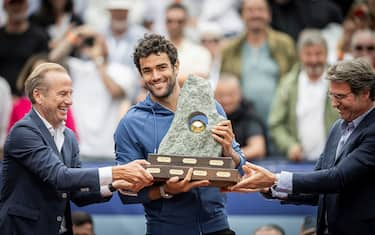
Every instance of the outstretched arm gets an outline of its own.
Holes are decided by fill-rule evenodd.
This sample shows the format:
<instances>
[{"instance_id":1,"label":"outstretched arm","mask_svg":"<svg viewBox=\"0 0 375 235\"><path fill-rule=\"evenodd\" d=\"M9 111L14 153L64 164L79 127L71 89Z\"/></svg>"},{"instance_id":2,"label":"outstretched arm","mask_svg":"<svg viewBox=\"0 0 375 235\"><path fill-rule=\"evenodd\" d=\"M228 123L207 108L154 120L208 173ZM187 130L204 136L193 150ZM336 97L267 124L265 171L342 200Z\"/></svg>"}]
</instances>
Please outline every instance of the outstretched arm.
<instances>
[{"instance_id":1,"label":"outstretched arm","mask_svg":"<svg viewBox=\"0 0 375 235\"><path fill-rule=\"evenodd\" d=\"M231 191L246 192L251 192L260 191L264 188L268 188L272 186L276 183L277 179L276 175L273 173L262 167L247 162L243 167L242 167L245 174L240 182L233 186L229 188Z\"/></svg>"}]
</instances>

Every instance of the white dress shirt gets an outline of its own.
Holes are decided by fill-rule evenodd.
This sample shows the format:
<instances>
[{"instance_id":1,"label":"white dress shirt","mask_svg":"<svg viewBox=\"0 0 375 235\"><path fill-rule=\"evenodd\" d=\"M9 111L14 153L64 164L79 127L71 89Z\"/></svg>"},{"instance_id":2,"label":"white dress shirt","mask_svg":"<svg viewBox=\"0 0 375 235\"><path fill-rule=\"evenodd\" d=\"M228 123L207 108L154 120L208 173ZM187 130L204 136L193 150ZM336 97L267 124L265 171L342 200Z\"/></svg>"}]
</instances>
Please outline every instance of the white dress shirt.
<instances>
[{"instance_id":1,"label":"white dress shirt","mask_svg":"<svg viewBox=\"0 0 375 235\"><path fill-rule=\"evenodd\" d=\"M41 119L53 138L59 153L61 153L61 150L64 143L65 138L64 134L65 126L65 122L63 121L56 129L35 109L34 109L37 114ZM109 183L113 182L112 181L112 167L101 167L103 168L98 168L100 187L100 191L102 196L106 197L112 195L108 187Z\"/></svg>"},{"instance_id":2,"label":"white dress shirt","mask_svg":"<svg viewBox=\"0 0 375 235\"><path fill-rule=\"evenodd\" d=\"M324 120L325 106L327 97L328 85L328 81L324 77L324 73L317 81L311 81L305 71L303 70L299 73L298 84L298 95L296 107L297 123L298 136L304 153L304 160L316 161L319 157L324 148L326 136L325 138Z\"/></svg>"}]
</instances>

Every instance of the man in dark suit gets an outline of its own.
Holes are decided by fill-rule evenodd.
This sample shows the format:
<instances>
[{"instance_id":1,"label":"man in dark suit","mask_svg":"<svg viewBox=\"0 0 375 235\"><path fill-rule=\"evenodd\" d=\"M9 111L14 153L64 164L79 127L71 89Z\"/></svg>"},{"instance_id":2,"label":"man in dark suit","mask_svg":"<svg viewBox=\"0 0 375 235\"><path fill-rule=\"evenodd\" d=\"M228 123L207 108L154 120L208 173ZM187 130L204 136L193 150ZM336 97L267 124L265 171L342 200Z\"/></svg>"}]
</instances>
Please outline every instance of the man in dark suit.
<instances>
[{"instance_id":1,"label":"man in dark suit","mask_svg":"<svg viewBox=\"0 0 375 235\"><path fill-rule=\"evenodd\" d=\"M43 234L47 235L56 234L72 234L70 212L70 200L80 206L96 202L108 201L113 192L117 189L124 189L137 191L153 182L153 177L141 167L147 161L135 161L125 165L95 169L79 169L80 165L78 144L72 131L64 127L68 109L72 103L72 82L66 70L58 64L50 63L45 63L36 67L27 80L25 90L33 105L32 110L12 128L7 138L4 149L3 171L3 184L0 200L0 234Z\"/></svg>"},{"instance_id":2,"label":"man in dark suit","mask_svg":"<svg viewBox=\"0 0 375 235\"><path fill-rule=\"evenodd\" d=\"M340 62L330 68L327 74L327 78L330 82L329 95L332 106L337 109L341 117L333 126L329 134L325 147L313 173L300 173L282 172L278 174L274 174L263 168L252 164L244 166L246 173L243 180L230 189L236 191L253 191L268 187L272 188L267 192L273 196L290 203L319 205L317 224L317 234L344 235L375 235L375 186L374 182L375 176L375 112L374 108L375 92L375 73L369 64L363 59Z\"/></svg>"}]
</instances>

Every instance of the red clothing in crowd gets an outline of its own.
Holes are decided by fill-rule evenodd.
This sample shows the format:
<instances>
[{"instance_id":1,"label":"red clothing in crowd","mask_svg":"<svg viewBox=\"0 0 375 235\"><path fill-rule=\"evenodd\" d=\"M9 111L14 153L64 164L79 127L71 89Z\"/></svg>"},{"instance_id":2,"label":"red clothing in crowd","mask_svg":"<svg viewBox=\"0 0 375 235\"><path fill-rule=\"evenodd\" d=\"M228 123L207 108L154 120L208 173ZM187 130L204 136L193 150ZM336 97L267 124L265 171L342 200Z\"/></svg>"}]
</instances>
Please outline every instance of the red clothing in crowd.
<instances>
[{"instance_id":1,"label":"red clothing in crowd","mask_svg":"<svg viewBox=\"0 0 375 235\"><path fill-rule=\"evenodd\" d=\"M25 114L27 114L30 110L32 106L30 101L27 97L23 96L14 101L13 104L12 110L10 116L9 122L7 130L9 132L12 126L18 121L23 118ZM69 129L70 128L76 135L78 139L78 134L76 129L72 111L73 110L69 109L67 115L66 125Z\"/></svg>"}]
</instances>

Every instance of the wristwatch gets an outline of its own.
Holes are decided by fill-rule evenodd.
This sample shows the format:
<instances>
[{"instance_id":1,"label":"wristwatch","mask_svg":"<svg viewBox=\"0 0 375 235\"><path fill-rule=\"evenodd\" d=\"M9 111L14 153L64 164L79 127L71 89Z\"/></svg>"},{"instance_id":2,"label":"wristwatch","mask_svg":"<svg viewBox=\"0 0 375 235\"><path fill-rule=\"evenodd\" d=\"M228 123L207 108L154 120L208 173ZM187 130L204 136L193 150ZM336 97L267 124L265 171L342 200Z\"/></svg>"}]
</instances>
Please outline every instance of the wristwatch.
<instances>
[{"instance_id":1,"label":"wristwatch","mask_svg":"<svg viewBox=\"0 0 375 235\"><path fill-rule=\"evenodd\" d=\"M112 185L112 184L111 182L108 186L108 188L110 192L114 192L118 190Z\"/></svg>"},{"instance_id":2,"label":"wristwatch","mask_svg":"<svg viewBox=\"0 0 375 235\"><path fill-rule=\"evenodd\" d=\"M169 193L165 192L165 185L163 185L159 187L161 197L165 199L170 199L174 196L171 194L167 194Z\"/></svg>"}]
</instances>

